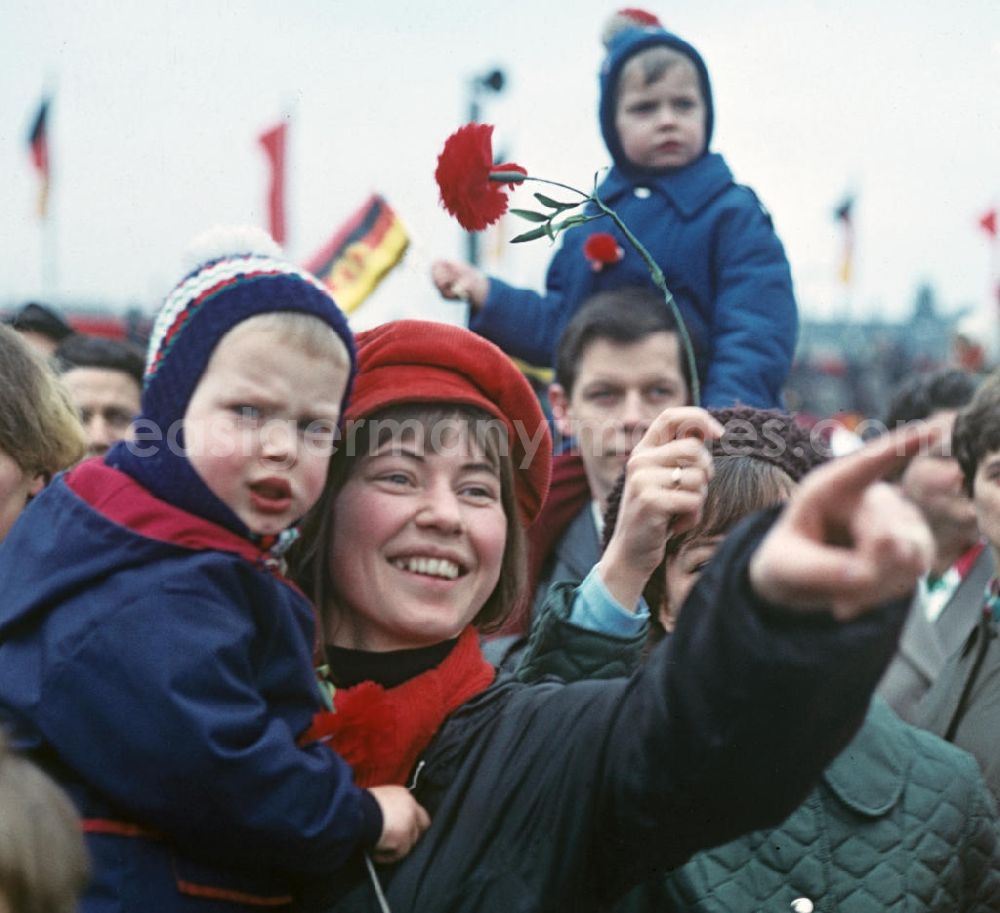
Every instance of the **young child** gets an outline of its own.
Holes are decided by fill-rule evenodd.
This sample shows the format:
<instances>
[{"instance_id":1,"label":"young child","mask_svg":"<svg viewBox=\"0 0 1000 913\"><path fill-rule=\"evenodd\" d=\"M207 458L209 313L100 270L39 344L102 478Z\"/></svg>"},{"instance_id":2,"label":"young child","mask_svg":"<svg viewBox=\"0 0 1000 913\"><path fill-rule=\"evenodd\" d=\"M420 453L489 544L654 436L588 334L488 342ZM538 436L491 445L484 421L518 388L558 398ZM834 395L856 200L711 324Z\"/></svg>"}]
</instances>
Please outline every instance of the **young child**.
<instances>
[{"instance_id":1,"label":"young child","mask_svg":"<svg viewBox=\"0 0 1000 913\"><path fill-rule=\"evenodd\" d=\"M302 593L283 576L283 553L295 524L320 496L355 365L352 335L342 314L319 281L269 252L248 252L244 239L234 253L211 257L171 291L154 325L147 358L142 405L131 439L60 477L34 501L0 551L5 597L0 613L0 715L16 748L27 752L68 790L81 812L94 868L83 911L185 911L289 908L300 885L327 874L360 849L371 849L379 862L403 856L429 822L423 809L399 786L358 789L345 762L325 745L300 738L322 705L311 658L316 634L313 609Z\"/></svg>"},{"instance_id":2,"label":"young child","mask_svg":"<svg viewBox=\"0 0 1000 913\"><path fill-rule=\"evenodd\" d=\"M650 252L663 271L695 345L704 406L725 407L738 402L763 408L776 407L791 364L797 336L797 314L788 264L769 217L751 189L737 184L721 156L708 151L715 119L707 67L694 46L666 31L653 16L633 10L616 14L606 31L607 56L600 72L599 124L614 165L597 191ZM510 354L537 365L552 365L557 340L575 311L593 293L626 285L651 284L649 271L636 251L607 218L567 230L549 268L545 295L513 287L466 264L444 261L435 262L431 276L445 298L468 298L470 305L470 328L493 341ZM616 263L595 263L587 256L588 242L597 232L614 234L623 257Z\"/></svg>"}]
</instances>

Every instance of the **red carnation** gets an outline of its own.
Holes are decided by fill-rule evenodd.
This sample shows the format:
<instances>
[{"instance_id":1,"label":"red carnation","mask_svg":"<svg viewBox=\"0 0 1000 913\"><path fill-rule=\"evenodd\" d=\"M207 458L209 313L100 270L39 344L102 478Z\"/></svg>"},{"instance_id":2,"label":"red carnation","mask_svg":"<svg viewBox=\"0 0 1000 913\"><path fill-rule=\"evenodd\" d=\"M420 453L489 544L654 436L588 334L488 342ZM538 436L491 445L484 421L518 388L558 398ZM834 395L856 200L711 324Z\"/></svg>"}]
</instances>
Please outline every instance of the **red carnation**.
<instances>
[{"instance_id":1,"label":"red carnation","mask_svg":"<svg viewBox=\"0 0 1000 913\"><path fill-rule=\"evenodd\" d=\"M508 209L508 200L504 185L490 180L490 172L518 172L527 176L525 168L515 164L493 165L492 140L493 125L470 123L459 129L448 138L439 157L435 177L440 189L441 203L467 231L479 231L498 221ZM509 183L506 188L513 189L514 183Z\"/></svg>"},{"instance_id":2,"label":"red carnation","mask_svg":"<svg viewBox=\"0 0 1000 913\"><path fill-rule=\"evenodd\" d=\"M613 235L609 233L594 233L587 238L583 248L584 254L591 263L593 269L598 272L607 265L612 265L622 260L624 256L624 252Z\"/></svg>"}]
</instances>

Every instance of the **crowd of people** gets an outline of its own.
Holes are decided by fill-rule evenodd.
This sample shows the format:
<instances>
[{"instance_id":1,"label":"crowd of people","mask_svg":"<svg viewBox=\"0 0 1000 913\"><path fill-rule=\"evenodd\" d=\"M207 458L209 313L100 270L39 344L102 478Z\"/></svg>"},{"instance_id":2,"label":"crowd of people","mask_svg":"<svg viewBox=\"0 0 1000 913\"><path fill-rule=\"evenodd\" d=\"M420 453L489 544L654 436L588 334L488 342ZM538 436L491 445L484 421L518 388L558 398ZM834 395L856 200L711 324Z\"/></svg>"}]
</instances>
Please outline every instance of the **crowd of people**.
<instances>
[{"instance_id":1,"label":"crowd of people","mask_svg":"<svg viewBox=\"0 0 1000 913\"><path fill-rule=\"evenodd\" d=\"M884 433L844 454L779 406L797 332L789 271L768 215L710 148L714 114L707 67L696 49L638 9L615 16L601 77L600 122L614 165L601 190L661 264L680 309L668 310L634 249L596 270L586 257L587 224L567 231L541 296L442 260L431 277L443 294L471 301L471 327L401 319L355 335L328 289L255 232L214 232L160 306L144 356L127 343L77 334L56 312L32 302L0 329L0 768L0 911L220 913L224 911L751 911L1000 911L1000 777L994 723L1000 723L1000 373L984 380L954 369L913 377L895 395ZM549 417L511 355L554 364ZM684 350L693 337L696 378Z\"/></svg>"}]
</instances>

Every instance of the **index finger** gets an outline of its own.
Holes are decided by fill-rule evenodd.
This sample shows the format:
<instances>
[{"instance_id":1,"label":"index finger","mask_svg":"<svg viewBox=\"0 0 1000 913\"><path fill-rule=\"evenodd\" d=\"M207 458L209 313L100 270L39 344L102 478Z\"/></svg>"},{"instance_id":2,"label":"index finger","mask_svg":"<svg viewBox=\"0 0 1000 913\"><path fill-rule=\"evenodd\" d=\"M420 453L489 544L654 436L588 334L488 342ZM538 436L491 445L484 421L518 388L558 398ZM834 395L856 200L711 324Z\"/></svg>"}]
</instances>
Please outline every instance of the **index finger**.
<instances>
[{"instance_id":1,"label":"index finger","mask_svg":"<svg viewBox=\"0 0 1000 913\"><path fill-rule=\"evenodd\" d=\"M822 478L821 490L829 500L837 500L851 493L859 493L870 484L881 479L892 470L901 466L913 456L935 443L941 435L940 430L922 425L903 428L886 434L856 451L832 461L814 472L805 481L814 485Z\"/></svg>"},{"instance_id":2,"label":"index finger","mask_svg":"<svg viewBox=\"0 0 1000 913\"><path fill-rule=\"evenodd\" d=\"M686 437L695 437L702 441L720 438L724 430L720 423L702 408L690 406L667 407L655 418L640 441L648 445L657 445Z\"/></svg>"}]
</instances>

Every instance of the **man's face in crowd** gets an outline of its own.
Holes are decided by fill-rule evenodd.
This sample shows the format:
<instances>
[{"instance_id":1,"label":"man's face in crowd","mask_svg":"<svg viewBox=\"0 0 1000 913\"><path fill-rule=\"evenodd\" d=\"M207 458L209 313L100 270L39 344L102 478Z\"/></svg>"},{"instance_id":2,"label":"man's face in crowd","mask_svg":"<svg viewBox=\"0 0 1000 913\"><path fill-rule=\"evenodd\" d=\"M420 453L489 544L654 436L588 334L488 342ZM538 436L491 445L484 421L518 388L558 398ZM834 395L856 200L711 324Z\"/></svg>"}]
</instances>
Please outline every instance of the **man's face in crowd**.
<instances>
[{"instance_id":1,"label":"man's face in crowd","mask_svg":"<svg viewBox=\"0 0 1000 913\"><path fill-rule=\"evenodd\" d=\"M601 338L593 340L584 350L580 359L573 389L569 394L558 384L552 385L549 392L555 422L560 433L576 437L593 496L603 506L633 448L657 415L665 408L688 404L689 392L683 374L679 342L676 333L655 332L634 343L621 343Z\"/></svg>"},{"instance_id":2,"label":"man's face in crowd","mask_svg":"<svg viewBox=\"0 0 1000 913\"><path fill-rule=\"evenodd\" d=\"M124 371L92 367L74 367L62 374L62 379L80 415L87 437L89 456L104 454L115 442L125 438L131 422L140 411L140 387L133 377Z\"/></svg>"},{"instance_id":3,"label":"man's face in crowd","mask_svg":"<svg viewBox=\"0 0 1000 913\"><path fill-rule=\"evenodd\" d=\"M952 453L951 436L956 414L956 410L942 410L932 414L925 422L929 426L939 429L941 433L937 442L928 450L920 453L909 462L900 479L902 493L920 509L935 536L967 536L970 544L975 541L977 534L975 510L972 501L964 492L961 468Z\"/></svg>"}]
</instances>

